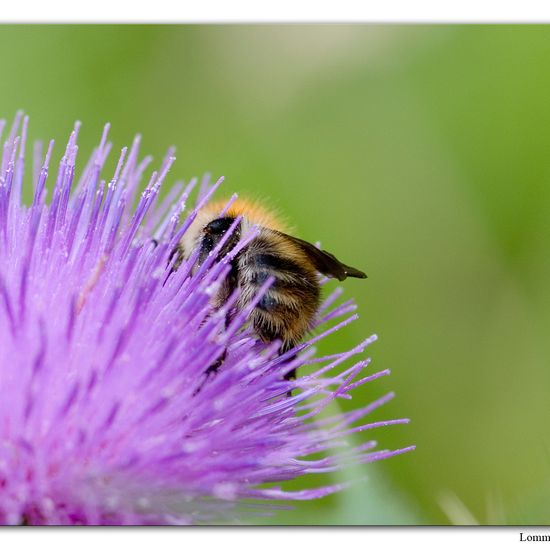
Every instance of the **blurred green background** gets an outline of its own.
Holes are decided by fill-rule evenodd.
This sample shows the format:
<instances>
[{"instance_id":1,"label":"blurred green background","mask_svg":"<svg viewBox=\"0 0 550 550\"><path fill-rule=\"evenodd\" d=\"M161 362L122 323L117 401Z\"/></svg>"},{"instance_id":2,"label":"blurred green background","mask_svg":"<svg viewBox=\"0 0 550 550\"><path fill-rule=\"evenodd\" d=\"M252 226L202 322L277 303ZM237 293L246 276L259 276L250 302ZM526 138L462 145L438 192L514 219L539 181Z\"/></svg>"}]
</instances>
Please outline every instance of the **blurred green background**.
<instances>
[{"instance_id":1,"label":"blurred green background","mask_svg":"<svg viewBox=\"0 0 550 550\"><path fill-rule=\"evenodd\" d=\"M79 148L85 157L97 142L103 122L110 121L115 149L130 143L135 132L143 133L143 153L152 153L158 162L168 146L175 143L178 157L169 181L210 173L227 176L224 191L264 198L284 212L301 238L319 241L346 262L366 270L370 279L345 281L346 297L355 296L362 319L321 345L321 351L344 349L375 331L381 338L370 350L374 369L390 368L393 375L360 388L349 405L358 406L392 389L398 396L374 418L411 417L412 424L377 430L373 435L384 449L416 444L416 451L351 473L369 480L328 499L297 504L297 509L260 522L318 524L549 523L550 486L548 431L550 384L550 176L550 26L502 26L266 25L262 26L2 26L3 75L0 90L1 115L10 118L21 107L31 116L30 138L65 140L76 118L84 122Z\"/></svg>"}]
</instances>

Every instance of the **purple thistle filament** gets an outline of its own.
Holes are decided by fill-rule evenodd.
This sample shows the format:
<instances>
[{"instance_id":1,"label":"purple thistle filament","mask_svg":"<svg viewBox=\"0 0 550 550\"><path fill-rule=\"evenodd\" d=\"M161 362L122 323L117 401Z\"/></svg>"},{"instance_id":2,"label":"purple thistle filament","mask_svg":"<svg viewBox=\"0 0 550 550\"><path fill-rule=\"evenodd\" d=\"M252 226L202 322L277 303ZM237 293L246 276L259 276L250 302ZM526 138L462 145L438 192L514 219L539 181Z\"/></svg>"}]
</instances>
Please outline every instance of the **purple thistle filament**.
<instances>
[{"instance_id":1,"label":"purple thistle filament","mask_svg":"<svg viewBox=\"0 0 550 550\"><path fill-rule=\"evenodd\" d=\"M278 357L275 344L263 345L246 326L246 310L225 327L225 315L232 302L213 312L209 299L228 270L229 258L209 262L191 277L191 259L171 271L171 252L200 208L219 185L202 184L196 208L185 208L195 181L186 186L179 184L160 202L157 196L174 160L172 150L138 195L150 158L139 159L139 138L129 150L123 149L113 176L103 180L103 167L110 149L106 127L100 143L79 177L75 177L79 124L75 125L56 173L52 179L52 143L32 172L25 161L28 118L18 114L5 140L0 168L0 524L183 524L224 522L239 514L245 503L319 498L344 487L336 484L292 493L279 484L303 475L334 471L352 463L366 463L411 450L376 451L374 441L354 447L346 444L349 434L407 420L367 423L361 419L393 397L392 393L351 412L329 416L322 412L337 399L347 399L354 388L390 372L364 373L369 361L357 358L376 337L369 338L351 350L325 357L315 357L311 345L355 319L353 302L332 306L341 291L329 295L320 311L317 335L285 356ZM307 365L315 371L291 383L283 379L284 372ZM205 382L204 372L227 349L227 356L220 371ZM30 181L34 171L32 203L23 204L23 179Z\"/></svg>"}]
</instances>

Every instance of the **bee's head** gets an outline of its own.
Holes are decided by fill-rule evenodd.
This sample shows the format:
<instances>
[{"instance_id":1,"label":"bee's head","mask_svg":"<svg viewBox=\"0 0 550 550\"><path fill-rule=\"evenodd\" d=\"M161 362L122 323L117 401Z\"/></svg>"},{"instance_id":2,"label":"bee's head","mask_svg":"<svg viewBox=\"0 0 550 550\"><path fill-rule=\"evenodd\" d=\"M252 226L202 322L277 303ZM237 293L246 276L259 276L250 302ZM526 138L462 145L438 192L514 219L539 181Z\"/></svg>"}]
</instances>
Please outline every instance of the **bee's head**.
<instances>
[{"instance_id":1,"label":"bee's head","mask_svg":"<svg viewBox=\"0 0 550 550\"><path fill-rule=\"evenodd\" d=\"M199 244L200 248L199 261L199 265L203 262L211 251L216 247L235 221L235 218L227 216L214 219L205 225L202 230L202 238ZM239 223L233 232L225 242L219 253L218 258L222 258L236 245L240 238L241 228Z\"/></svg>"},{"instance_id":2,"label":"bee's head","mask_svg":"<svg viewBox=\"0 0 550 550\"><path fill-rule=\"evenodd\" d=\"M196 218L184 235L181 243L184 257L188 258L198 247L200 251L198 263L202 264L210 252L215 249L218 244L235 221L235 217L231 216L219 217L219 211L214 214L211 211L203 210L198 213ZM237 243L240 238L241 229L239 224L222 248L219 255L220 258L229 252Z\"/></svg>"},{"instance_id":3,"label":"bee's head","mask_svg":"<svg viewBox=\"0 0 550 550\"><path fill-rule=\"evenodd\" d=\"M203 228L202 232L205 236L210 238L214 240L219 240L231 226L236 219L232 217L221 217L215 219L210 222Z\"/></svg>"}]
</instances>

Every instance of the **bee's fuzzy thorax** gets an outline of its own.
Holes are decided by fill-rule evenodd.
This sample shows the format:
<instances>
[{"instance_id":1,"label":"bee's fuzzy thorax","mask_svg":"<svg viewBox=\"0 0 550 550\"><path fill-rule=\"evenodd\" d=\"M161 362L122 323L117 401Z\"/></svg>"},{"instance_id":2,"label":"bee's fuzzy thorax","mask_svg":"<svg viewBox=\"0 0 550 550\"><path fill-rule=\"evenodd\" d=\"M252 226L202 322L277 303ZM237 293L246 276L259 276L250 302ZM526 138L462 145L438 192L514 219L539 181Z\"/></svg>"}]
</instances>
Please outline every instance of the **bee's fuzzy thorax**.
<instances>
[{"instance_id":1,"label":"bee's fuzzy thorax","mask_svg":"<svg viewBox=\"0 0 550 550\"><path fill-rule=\"evenodd\" d=\"M235 218L241 216L247 219L250 224L284 232L289 230L288 226L281 218L281 216L260 202L239 197L231 204L226 213L227 216ZM206 208L213 216L217 216L225 207L228 202L223 200L210 203Z\"/></svg>"}]
</instances>

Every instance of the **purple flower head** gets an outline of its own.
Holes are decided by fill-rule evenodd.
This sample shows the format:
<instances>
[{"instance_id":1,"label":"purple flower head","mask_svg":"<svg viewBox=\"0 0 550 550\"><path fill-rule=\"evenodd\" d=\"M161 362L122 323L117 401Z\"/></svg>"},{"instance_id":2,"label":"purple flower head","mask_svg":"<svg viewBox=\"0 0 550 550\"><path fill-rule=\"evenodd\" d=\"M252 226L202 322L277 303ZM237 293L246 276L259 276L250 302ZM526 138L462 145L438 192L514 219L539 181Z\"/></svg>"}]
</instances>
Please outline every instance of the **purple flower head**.
<instances>
[{"instance_id":1,"label":"purple flower head","mask_svg":"<svg viewBox=\"0 0 550 550\"><path fill-rule=\"evenodd\" d=\"M311 345L356 319L352 301L333 306L340 292L334 291L319 310L317 335L281 357L276 346L260 343L246 324L248 311L240 311L226 328L224 319L236 296L219 310L212 310L211 297L228 272L230 260L255 234L245 235L229 256L217 262L215 253L192 275L193 257L173 270L173 251L196 214L219 186L202 183L195 209L185 208L194 183L174 185L162 201L158 194L174 160L171 150L139 195L150 158L139 160L139 136L129 150L123 149L112 178L103 180L103 167L110 149L106 127L100 143L84 169L75 177L79 123L74 127L54 179L51 171L52 141L44 154L36 147L32 179L25 159L27 119L18 114L5 140L0 169L0 524L155 524L224 522L252 503L319 498L344 487L332 485L296 492L285 491L279 483L308 474L333 471L352 463L366 463L410 450L377 451L373 441L354 447L346 443L349 434L386 424L405 423L406 419L368 424L361 419L392 398L391 394L351 412L330 416L322 412L337 399L347 399L353 389L390 371L363 374L370 360L359 358L375 337L368 338L349 351L317 358ZM309 364L308 374L292 382L284 380L284 373ZM223 368L205 381L205 370L225 353ZM33 183L32 204L22 203L23 179Z\"/></svg>"}]
</instances>

